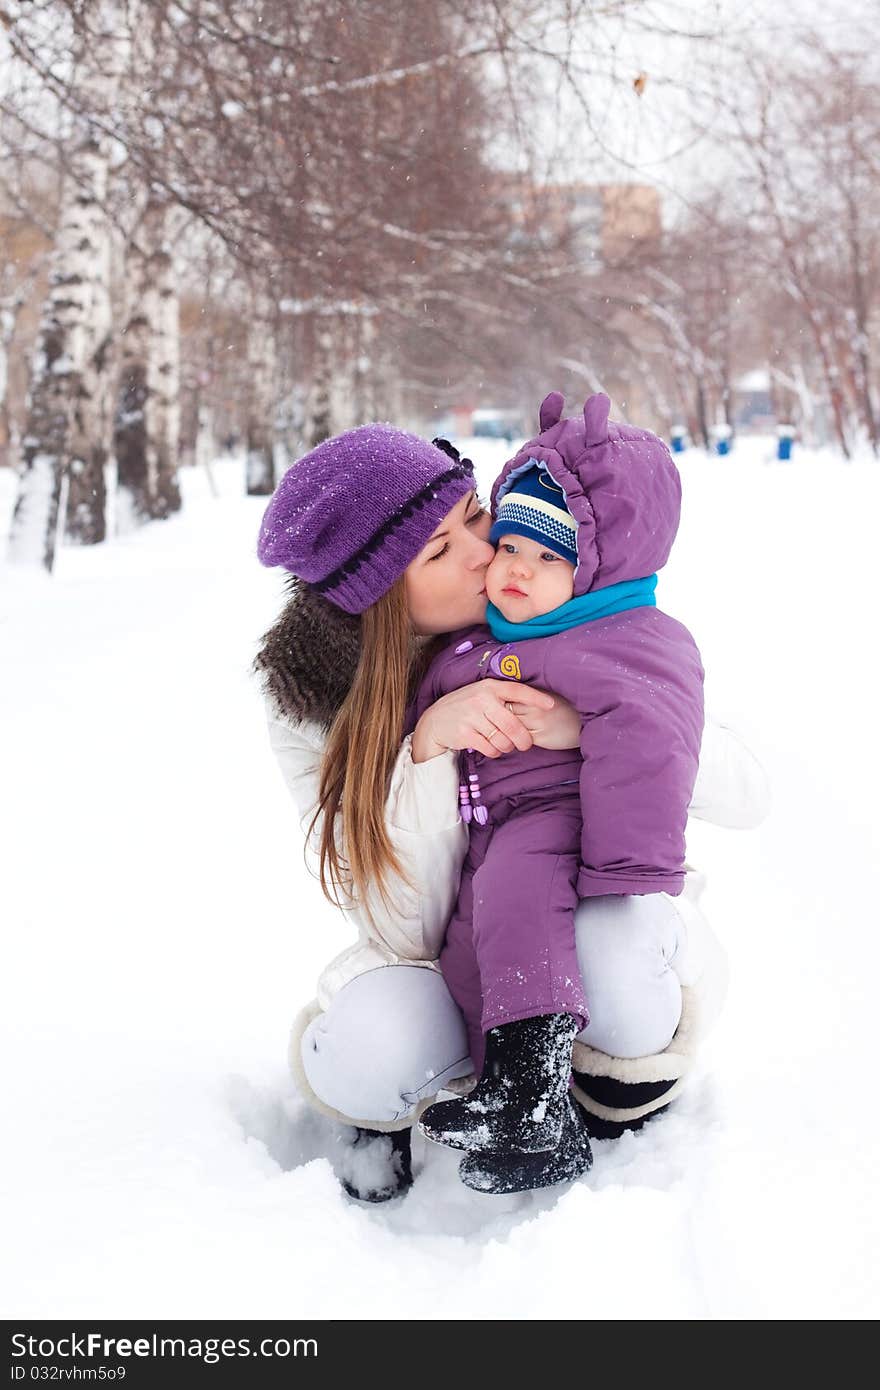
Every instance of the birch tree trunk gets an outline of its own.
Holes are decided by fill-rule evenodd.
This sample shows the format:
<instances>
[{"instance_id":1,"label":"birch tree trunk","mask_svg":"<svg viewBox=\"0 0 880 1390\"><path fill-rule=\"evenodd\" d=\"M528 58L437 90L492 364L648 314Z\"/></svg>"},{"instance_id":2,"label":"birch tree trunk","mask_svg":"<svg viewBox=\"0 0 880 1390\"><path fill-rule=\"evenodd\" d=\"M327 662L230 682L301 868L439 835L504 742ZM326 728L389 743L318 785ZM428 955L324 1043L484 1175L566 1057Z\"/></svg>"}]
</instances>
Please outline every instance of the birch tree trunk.
<instances>
[{"instance_id":1,"label":"birch tree trunk","mask_svg":"<svg viewBox=\"0 0 880 1390\"><path fill-rule=\"evenodd\" d=\"M50 572L53 568L62 482L88 469L88 452L85 400L89 388L88 371L93 350L91 315L93 292L91 278L103 229L95 210L104 198L106 169L96 144L88 138L74 153L50 275L49 295L44 308L33 364L22 450L22 468L7 554L10 561L44 565ZM91 528L95 540L104 537L101 522ZM93 517L103 508L103 495L90 510Z\"/></svg>"},{"instance_id":2,"label":"birch tree trunk","mask_svg":"<svg viewBox=\"0 0 880 1390\"><path fill-rule=\"evenodd\" d=\"M307 447L311 449L333 435L332 408L332 360L333 336L329 316L320 316L316 325L316 348L312 386L307 409L306 436Z\"/></svg>"},{"instance_id":3,"label":"birch tree trunk","mask_svg":"<svg viewBox=\"0 0 880 1390\"><path fill-rule=\"evenodd\" d=\"M356 318L353 371L353 397L354 419L356 424L373 421L377 414L377 364L374 359L375 324L373 310L366 306Z\"/></svg>"},{"instance_id":4,"label":"birch tree trunk","mask_svg":"<svg viewBox=\"0 0 880 1390\"><path fill-rule=\"evenodd\" d=\"M271 495L275 485L274 448L274 418L277 401L276 383L277 373L277 358L274 333L274 306L265 290L253 289L250 298L250 318L247 342L247 357L250 386L247 414L246 465L246 495Z\"/></svg>"},{"instance_id":5,"label":"birch tree trunk","mask_svg":"<svg viewBox=\"0 0 880 1390\"><path fill-rule=\"evenodd\" d=\"M9 409L8 390L8 372L9 350L15 330L17 314L22 297L20 291L0 303L0 428L6 440L7 451L10 456L16 454L17 444L12 413ZM11 459L7 457L1 457L0 466L5 466Z\"/></svg>"},{"instance_id":6,"label":"birch tree trunk","mask_svg":"<svg viewBox=\"0 0 880 1390\"><path fill-rule=\"evenodd\" d=\"M307 403L305 432L307 446L311 448L329 437L373 417L373 387L367 379L367 370L371 364L368 356L360 359L361 343L365 344L368 352L373 338L363 339L362 315L352 313L349 304L319 306L316 312L312 384Z\"/></svg>"},{"instance_id":7,"label":"birch tree trunk","mask_svg":"<svg viewBox=\"0 0 880 1390\"><path fill-rule=\"evenodd\" d=\"M64 181L59 230L51 261L49 290L41 321L28 400L18 494L13 514L8 557L13 562L42 565L51 572L55 562L56 538L66 519L67 536L78 543L92 544L105 539L105 497L104 470L109 441L110 302L111 226L105 210L109 167L108 140L96 129L80 121ZM129 55L129 23L136 22L137 0L100 0L89 12L90 31L78 34L76 68L81 110L106 109L115 99Z\"/></svg>"},{"instance_id":8,"label":"birch tree trunk","mask_svg":"<svg viewBox=\"0 0 880 1390\"><path fill-rule=\"evenodd\" d=\"M120 531L131 530L153 518L164 518L181 507L177 470L179 443L179 338L178 301L172 256L168 244L172 211L167 200L153 194L149 198L141 224L129 245L126 261L126 280L129 287L128 308L122 342L118 403L115 424L114 445L117 462L117 517Z\"/></svg>"},{"instance_id":9,"label":"birch tree trunk","mask_svg":"<svg viewBox=\"0 0 880 1390\"><path fill-rule=\"evenodd\" d=\"M150 348L151 325L156 316L149 274L150 259L145 228L142 224L127 246L125 261L126 307L121 343L120 371L116 414L114 424L114 448L117 464L116 526L120 533L130 532L151 518L151 499L156 490L155 459L150 448L147 429L148 367Z\"/></svg>"},{"instance_id":10,"label":"birch tree trunk","mask_svg":"<svg viewBox=\"0 0 880 1390\"><path fill-rule=\"evenodd\" d=\"M82 390L75 415L74 449L69 468L69 484L64 531L65 541L84 545L100 543L106 536L106 496L105 467L110 453L112 430L112 406L115 384L115 363L112 350L112 314L110 292L113 230L105 209L109 172L106 154L98 143L95 152L99 164L96 197L90 216L92 256L88 271L89 312L86 325L89 341L81 379Z\"/></svg>"},{"instance_id":11,"label":"birch tree trunk","mask_svg":"<svg viewBox=\"0 0 880 1390\"><path fill-rule=\"evenodd\" d=\"M158 311L151 358L157 473L154 515L161 520L181 509L181 497L178 473L180 446L180 332L178 283L169 232L174 213L167 204L162 217L161 234L154 259L157 287Z\"/></svg>"}]
</instances>

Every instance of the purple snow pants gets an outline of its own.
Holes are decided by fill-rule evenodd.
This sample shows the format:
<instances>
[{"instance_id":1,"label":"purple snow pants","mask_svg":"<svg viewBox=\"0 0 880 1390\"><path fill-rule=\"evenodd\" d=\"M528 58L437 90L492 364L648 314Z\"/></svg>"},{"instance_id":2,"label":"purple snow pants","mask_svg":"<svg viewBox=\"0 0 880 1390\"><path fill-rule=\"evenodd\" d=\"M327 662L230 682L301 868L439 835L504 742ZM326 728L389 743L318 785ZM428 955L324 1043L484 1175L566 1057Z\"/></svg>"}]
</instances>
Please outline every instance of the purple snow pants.
<instances>
[{"instance_id":1,"label":"purple snow pants","mask_svg":"<svg viewBox=\"0 0 880 1390\"><path fill-rule=\"evenodd\" d=\"M578 902L575 885L580 861L581 812L578 798L564 795L548 800L526 795L509 797L490 806L490 822L484 827L471 823L469 850L462 869L459 894L439 958L441 972L466 1021L472 1063L479 1077L484 1062L484 1032L501 1024L549 1013L568 1012L577 1018L579 1031L589 1023L575 946L574 915Z\"/></svg>"}]
</instances>

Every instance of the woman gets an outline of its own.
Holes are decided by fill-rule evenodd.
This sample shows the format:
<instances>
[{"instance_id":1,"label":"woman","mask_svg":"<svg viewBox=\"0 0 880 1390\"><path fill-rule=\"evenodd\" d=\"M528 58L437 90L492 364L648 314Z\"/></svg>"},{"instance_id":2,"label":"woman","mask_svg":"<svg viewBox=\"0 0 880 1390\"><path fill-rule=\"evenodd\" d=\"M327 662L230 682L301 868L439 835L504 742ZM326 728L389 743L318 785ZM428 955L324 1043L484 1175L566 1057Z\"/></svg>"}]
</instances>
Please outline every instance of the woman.
<instances>
[{"instance_id":1,"label":"woman","mask_svg":"<svg viewBox=\"0 0 880 1390\"><path fill-rule=\"evenodd\" d=\"M510 681L482 680L437 700L405 737L407 701L430 653L431 638L483 621L490 518L476 500L470 466L447 445L442 449L387 426L368 425L323 443L287 472L267 509L259 541L259 558L298 577L291 598L256 659L265 684L271 741L314 849L325 890L357 924L360 939L323 971L316 998L297 1018L291 1043L291 1066L311 1103L355 1130L343 1182L356 1197L382 1201L410 1184L409 1132L416 1117L441 1089L460 1090L472 1083L464 1024L435 965L456 893L468 833L458 817L458 750L468 747L493 758L530 746L577 747L581 720L566 702ZM697 907L698 877L689 872L683 896L602 897L581 903L576 922L578 956L592 1017L574 1049L574 1090L591 1134L604 1137L637 1127L676 1096L692 1063L697 1033L717 1010L723 990L723 958ZM761 819L766 793L762 771L732 733L708 724L691 813L722 824L747 825Z\"/></svg>"}]
</instances>

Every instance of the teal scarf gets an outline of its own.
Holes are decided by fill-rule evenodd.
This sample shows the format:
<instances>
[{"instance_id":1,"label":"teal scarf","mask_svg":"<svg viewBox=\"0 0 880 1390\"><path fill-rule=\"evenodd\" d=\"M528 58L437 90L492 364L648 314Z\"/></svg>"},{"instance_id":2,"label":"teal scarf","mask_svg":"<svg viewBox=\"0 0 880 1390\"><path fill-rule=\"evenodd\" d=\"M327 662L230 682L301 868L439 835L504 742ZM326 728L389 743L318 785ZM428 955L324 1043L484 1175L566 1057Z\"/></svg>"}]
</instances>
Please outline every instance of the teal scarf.
<instances>
[{"instance_id":1,"label":"teal scarf","mask_svg":"<svg viewBox=\"0 0 880 1390\"><path fill-rule=\"evenodd\" d=\"M647 577L619 583L573 598L549 612L519 623L509 622L495 605L489 602L486 611L486 621L495 639L506 642L551 636L573 627L631 609L644 606L656 606L655 591L657 583L657 574Z\"/></svg>"}]
</instances>

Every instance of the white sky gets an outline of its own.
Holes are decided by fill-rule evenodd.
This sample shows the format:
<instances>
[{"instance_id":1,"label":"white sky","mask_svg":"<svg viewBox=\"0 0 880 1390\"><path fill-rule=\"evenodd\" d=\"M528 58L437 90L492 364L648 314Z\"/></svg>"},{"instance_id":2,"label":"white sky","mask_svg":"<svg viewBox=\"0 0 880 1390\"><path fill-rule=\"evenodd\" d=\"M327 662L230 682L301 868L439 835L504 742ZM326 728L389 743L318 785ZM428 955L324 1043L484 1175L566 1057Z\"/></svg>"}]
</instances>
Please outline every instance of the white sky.
<instances>
[{"instance_id":1,"label":"white sky","mask_svg":"<svg viewBox=\"0 0 880 1390\"><path fill-rule=\"evenodd\" d=\"M786 57L809 32L836 47L871 51L880 17L880 0L691 0L658 0L631 11L625 22L613 19L592 23L571 58L583 71L583 87L590 101L592 129L573 95L559 95L557 73L548 69L537 128L530 132L538 156L533 172L549 181L597 182L626 180L654 183L668 194L667 204L674 203L678 192L696 188L708 178L719 177L717 146L693 136L694 119L701 118L717 130L720 117L713 107L717 96L730 96L737 51L750 46ZM503 166L516 166L520 157L508 140L495 147L493 155ZM631 84L642 73L648 78L641 97Z\"/></svg>"}]
</instances>

